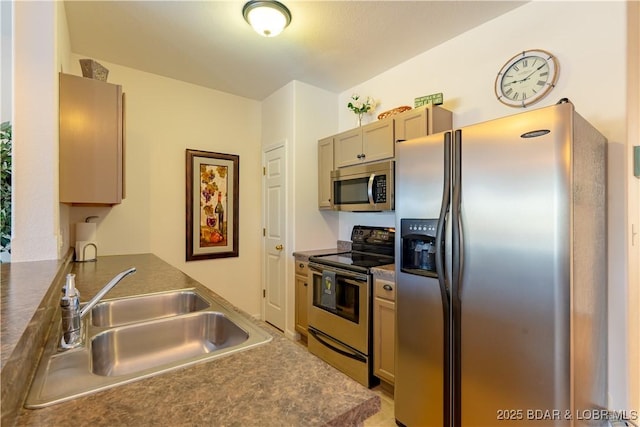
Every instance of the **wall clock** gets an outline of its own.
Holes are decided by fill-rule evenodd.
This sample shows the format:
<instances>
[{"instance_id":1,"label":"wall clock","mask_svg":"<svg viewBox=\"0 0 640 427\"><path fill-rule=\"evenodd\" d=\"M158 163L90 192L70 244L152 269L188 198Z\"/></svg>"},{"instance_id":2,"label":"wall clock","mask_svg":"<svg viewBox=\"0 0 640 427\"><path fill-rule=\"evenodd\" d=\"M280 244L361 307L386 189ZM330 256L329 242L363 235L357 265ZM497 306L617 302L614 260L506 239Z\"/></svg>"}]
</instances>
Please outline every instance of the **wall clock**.
<instances>
[{"instance_id":1,"label":"wall clock","mask_svg":"<svg viewBox=\"0 0 640 427\"><path fill-rule=\"evenodd\" d=\"M495 81L495 93L499 101L506 105L513 107L526 107L538 101L547 95L555 86L559 72L559 66L555 56L544 50L535 49L524 51L514 56L505 63L499 71Z\"/></svg>"}]
</instances>

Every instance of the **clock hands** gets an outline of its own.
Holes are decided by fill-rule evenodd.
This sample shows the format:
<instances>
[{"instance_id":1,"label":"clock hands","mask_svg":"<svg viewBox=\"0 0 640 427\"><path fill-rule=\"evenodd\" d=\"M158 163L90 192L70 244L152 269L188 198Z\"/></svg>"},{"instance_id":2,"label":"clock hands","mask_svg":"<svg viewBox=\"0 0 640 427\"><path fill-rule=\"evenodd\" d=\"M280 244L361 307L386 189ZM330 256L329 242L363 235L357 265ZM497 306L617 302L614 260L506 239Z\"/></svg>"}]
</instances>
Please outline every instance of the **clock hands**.
<instances>
[{"instance_id":1,"label":"clock hands","mask_svg":"<svg viewBox=\"0 0 640 427\"><path fill-rule=\"evenodd\" d=\"M522 83L530 79L531 76L533 75L546 65L546 63L543 63L524 78L519 80L514 80L510 82L504 84L504 86L508 86L513 84L516 83ZM510 76L506 76L504 77L508 77Z\"/></svg>"},{"instance_id":2,"label":"clock hands","mask_svg":"<svg viewBox=\"0 0 640 427\"><path fill-rule=\"evenodd\" d=\"M525 78L520 81L522 82L528 80L531 76L537 72L547 64L545 63L544 63L541 65L533 71Z\"/></svg>"}]
</instances>

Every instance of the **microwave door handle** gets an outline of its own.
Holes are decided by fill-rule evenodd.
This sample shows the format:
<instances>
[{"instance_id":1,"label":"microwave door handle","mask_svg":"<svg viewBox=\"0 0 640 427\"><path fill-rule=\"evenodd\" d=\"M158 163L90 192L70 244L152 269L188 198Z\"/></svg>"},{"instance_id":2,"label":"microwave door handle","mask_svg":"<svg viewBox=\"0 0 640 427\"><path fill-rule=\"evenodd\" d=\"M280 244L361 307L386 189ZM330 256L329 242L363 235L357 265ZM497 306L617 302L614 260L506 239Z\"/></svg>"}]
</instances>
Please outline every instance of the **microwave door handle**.
<instances>
[{"instance_id":1,"label":"microwave door handle","mask_svg":"<svg viewBox=\"0 0 640 427\"><path fill-rule=\"evenodd\" d=\"M375 173L372 173L369 178L367 190L367 194L369 202L369 204L374 205L373 188Z\"/></svg>"}]
</instances>

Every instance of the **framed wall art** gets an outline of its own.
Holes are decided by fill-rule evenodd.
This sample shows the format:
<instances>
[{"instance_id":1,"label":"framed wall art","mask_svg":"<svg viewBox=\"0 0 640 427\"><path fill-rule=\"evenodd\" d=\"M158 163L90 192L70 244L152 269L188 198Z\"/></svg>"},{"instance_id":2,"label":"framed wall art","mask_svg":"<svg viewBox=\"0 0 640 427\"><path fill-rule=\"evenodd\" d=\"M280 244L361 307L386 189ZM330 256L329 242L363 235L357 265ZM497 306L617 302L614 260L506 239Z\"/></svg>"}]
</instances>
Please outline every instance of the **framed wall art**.
<instances>
[{"instance_id":1,"label":"framed wall art","mask_svg":"<svg viewBox=\"0 0 640 427\"><path fill-rule=\"evenodd\" d=\"M238 204L239 200L239 156L235 155L186 149L186 261L190 261L239 256L238 240L239 218Z\"/></svg>"}]
</instances>

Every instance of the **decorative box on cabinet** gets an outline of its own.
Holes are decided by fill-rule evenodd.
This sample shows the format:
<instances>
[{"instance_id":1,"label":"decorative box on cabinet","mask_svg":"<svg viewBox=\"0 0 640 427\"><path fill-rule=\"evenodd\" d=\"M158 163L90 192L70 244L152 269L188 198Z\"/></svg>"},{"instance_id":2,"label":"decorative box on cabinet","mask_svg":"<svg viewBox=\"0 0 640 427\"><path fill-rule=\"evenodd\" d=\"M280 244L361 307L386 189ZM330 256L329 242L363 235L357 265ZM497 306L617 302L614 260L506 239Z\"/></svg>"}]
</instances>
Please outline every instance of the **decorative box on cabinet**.
<instances>
[{"instance_id":1,"label":"decorative box on cabinet","mask_svg":"<svg viewBox=\"0 0 640 427\"><path fill-rule=\"evenodd\" d=\"M387 119L368 124L364 126L340 133L334 137L335 163L336 168L352 165L371 162L395 157L394 156L394 123L393 119Z\"/></svg>"},{"instance_id":2,"label":"decorative box on cabinet","mask_svg":"<svg viewBox=\"0 0 640 427\"><path fill-rule=\"evenodd\" d=\"M334 137L328 137L318 141L318 209L331 209L331 179L330 175L334 168Z\"/></svg>"},{"instance_id":3,"label":"decorative box on cabinet","mask_svg":"<svg viewBox=\"0 0 640 427\"><path fill-rule=\"evenodd\" d=\"M451 111L445 109L428 103L427 105L403 112L393 116L396 141L402 140L406 140L440 132L452 129L452 115Z\"/></svg>"},{"instance_id":4,"label":"decorative box on cabinet","mask_svg":"<svg viewBox=\"0 0 640 427\"><path fill-rule=\"evenodd\" d=\"M60 73L59 114L59 178L60 202L74 204L112 205L120 203L124 197L124 97L121 86L93 79Z\"/></svg>"},{"instance_id":5,"label":"decorative box on cabinet","mask_svg":"<svg viewBox=\"0 0 640 427\"><path fill-rule=\"evenodd\" d=\"M295 330L300 333L305 342L308 334L307 306L308 278L309 271L308 268L308 262L296 257L295 262Z\"/></svg>"},{"instance_id":6,"label":"decorative box on cabinet","mask_svg":"<svg viewBox=\"0 0 640 427\"><path fill-rule=\"evenodd\" d=\"M395 284L394 282L374 277L373 325L374 326L373 339L373 359L374 375L392 385L395 383L394 367L395 361Z\"/></svg>"}]
</instances>

